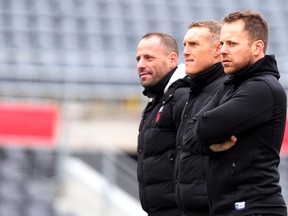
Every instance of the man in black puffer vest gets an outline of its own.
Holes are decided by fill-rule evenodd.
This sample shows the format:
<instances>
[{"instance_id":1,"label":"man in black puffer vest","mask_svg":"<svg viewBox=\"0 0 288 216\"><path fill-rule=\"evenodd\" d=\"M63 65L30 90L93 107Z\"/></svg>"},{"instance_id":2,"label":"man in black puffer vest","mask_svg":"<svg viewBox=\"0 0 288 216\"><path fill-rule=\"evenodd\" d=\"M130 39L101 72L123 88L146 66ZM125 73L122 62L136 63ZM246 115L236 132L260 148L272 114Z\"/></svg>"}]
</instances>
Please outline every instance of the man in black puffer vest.
<instances>
[{"instance_id":1,"label":"man in black puffer vest","mask_svg":"<svg viewBox=\"0 0 288 216\"><path fill-rule=\"evenodd\" d=\"M176 188L176 199L183 216L209 216L209 204L207 190L208 157L204 157L197 154L194 154L188 149L184 147L182 138L189 119L202 109L210 100L226 78L223 68L221 64L219 51L220 47L219 40L220 36L221 24L212 20L201 20L190 24L187 32L184 38L184 56L186 69L186 73L189 77L191 81L189 99L184 109L182 116L182 120L178 130L177 139L177 151L175 176Z\"/></svg>"},{"instance_id":2,"label":"man in black puffer vest","mask_svg":"<svg viewBox=\"0 0 288 216\"><path fill-rule=\"evenodd\" d=\"M137 170L139 185L139 192L142 208L147 212L149 216L181 216L181 213L176 204L174 192L174 179L173 181L176 137L177 128L180 122L181 114L188 97L190 83L187 77L183 79L186 75L184 65L178 65L178 47L174 38L169 35L161 33L149 33L144 36L139 43L137 49L137 67L141 83L145 89L143 93L147 96L150 100L143 112L141 122L139 127L138 144L138 166Z\"/></svg>"}]
</instances>

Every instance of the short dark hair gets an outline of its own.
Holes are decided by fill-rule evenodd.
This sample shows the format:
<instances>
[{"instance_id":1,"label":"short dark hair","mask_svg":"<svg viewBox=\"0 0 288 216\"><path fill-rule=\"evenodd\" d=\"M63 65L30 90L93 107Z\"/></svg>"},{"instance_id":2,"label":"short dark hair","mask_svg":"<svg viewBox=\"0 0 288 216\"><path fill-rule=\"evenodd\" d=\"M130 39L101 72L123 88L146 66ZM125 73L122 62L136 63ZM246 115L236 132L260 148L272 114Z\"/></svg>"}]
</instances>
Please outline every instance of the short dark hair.
<instances>
[{"instance_id":1,"label":"short dark hair","mask_svg":"<svg viewBox=\"0 0 288 216\"><path fill-rule=\"evenodd\" d=\"M177 43L174 37L168 34L157 32L150 32L152 33L148 33L143 36L142 39L149 38L155 36L159 38L162 45L170 52L175 52L177 55L178 57L179 52Z\"/></svg>"},{"instance_id":2,"label":"short dark hair","mask_svg":"<svg viewBox=\"0 0 288 216\"><path fill-rule=\"evenodd\" d=\"M251 42L253 42L257 40L262 40L264 43L264 53L266 52L268 41L269 28L267 23L263 16L259 13L251 10L241 11L238 10L229 14L225 17L223 19L224 24L227 23L231 23L236 21L241 20L245 23L244 28L244 32L245 30L248 34L250 38Z\"/></svg>"},{"instance_id":3,"label":"short dark hair","mask_svg":"<svg viewBox=\"0 0 288 216\"><path fill-rule=\"evenodd\" d=\"M214 20L199 20L201 21L196 21L189 24L188 29L190 29L194 27L201 27L208 28L210 32L211 35L210 40L211 45L215 45L214 44L219 42L220 38L220 33L222 26L222 24Z\"/></svg>"}]
</instances>

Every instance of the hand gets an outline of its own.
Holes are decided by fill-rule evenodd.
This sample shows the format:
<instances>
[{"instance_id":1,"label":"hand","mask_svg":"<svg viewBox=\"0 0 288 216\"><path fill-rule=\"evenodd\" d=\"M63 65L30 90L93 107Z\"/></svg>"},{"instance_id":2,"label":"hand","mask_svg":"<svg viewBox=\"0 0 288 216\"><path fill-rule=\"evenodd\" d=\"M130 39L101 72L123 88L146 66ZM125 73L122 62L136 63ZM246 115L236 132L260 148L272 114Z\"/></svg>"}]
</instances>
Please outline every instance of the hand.
<instances>
[{"instance_id":1,"label":"hand","mask_svg":"<svg viewBox=\"0 0 288 216\"><path fill-rule=\"evenodd\" d=\"M234 146L237 140L237 139L234 135L232 136L226 141L220 144L214 144L208 147L214 152L219 152L228 150Z\"/></svg>"}]
</instances>

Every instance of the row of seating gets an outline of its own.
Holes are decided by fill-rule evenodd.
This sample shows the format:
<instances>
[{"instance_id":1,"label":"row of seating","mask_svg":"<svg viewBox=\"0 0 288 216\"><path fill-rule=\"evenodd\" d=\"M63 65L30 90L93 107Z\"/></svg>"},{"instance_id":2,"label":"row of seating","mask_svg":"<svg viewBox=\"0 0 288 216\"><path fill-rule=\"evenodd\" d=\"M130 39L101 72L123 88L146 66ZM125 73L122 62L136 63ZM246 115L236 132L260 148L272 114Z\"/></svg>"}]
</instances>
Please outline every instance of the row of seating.
<instances>
[{"instance_id":1,"label":"row of seating","mask_svg":"<svg viewBox=\"0 0 288 216\"><path fill-rule=\"evenodd\" d=\"M57 155L55 151L51 149L43 149L16 147L9 145L1 146L0 151L0 216L59 216L64 216L57 212L57 211L54 207L54 201L56 193L57 180L58 178L57 173Z\"/></svg>"},{"instance_id":2,"label":"row of seating","mask_svg":"<svg viewBox=\"0 0 288 216\"><path fill-rule=\"evenodd\" d=\"M173 35L179 44L180 54L183 50L182 41L188 25L192 21L202 19L213 19L220 20L224 15L233 10L250 8L261 11L270 23L270 40L267 53L275 54L278 59L278 65L281 73L283 73L282 80L284 84L288 86L287 72L288 68L287 59L288 22L283 22L288 19L288 5L286 0L270 1L253 1L247 0L239 1L221 0L217 1L205 0L195 3L188 0L180 0L176 2L171 2L163 0L156 1L128 0L45 0L1 0L0 5L0 73L1 77L0 81L5 82L4 87L0 87L0 94L7 96L18 96L15 92L15 85L22 84L28 88L34 87L32 91L41 97L46 97L38 87L37 81L41 87L45 87L50 98L54 89L60 89L63 81L68 82L72 79L72 91L77 93L77 88L85 88L85 93L81 95L91 94L91 90L95 93L94 98L98 98L102 95L113 98L117 97L113 91L111 96L109 89L116 85L126 88L132 87L126 97L130 97L135 88L133 85L139 85L136 69L136 62L135 57L137 44L143 34L148 32L157 31L165 32ZM99 83L108 85L104 92L102 85L97 87ZM27 97L35 97L27 91ZM96 85L97 90L91 89L93 85ZM181 53L179 61L184 61ZM52 98L62 94L53 94Z\"/></svg>"}]
</instances>

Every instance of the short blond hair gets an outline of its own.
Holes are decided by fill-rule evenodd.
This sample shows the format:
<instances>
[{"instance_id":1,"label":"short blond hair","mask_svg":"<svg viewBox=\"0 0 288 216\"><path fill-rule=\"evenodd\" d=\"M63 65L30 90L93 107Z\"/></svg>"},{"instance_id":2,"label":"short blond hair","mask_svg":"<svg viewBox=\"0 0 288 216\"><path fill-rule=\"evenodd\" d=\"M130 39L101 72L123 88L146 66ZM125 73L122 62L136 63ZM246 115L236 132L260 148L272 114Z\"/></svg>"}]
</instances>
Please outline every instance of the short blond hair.
<instances>
[{"instance_id":1,"label":"short blond hair","mask_svg":"<svg viewBox=\"0 0 288 216\"><path fill-rule=\"evenodd\" d=\"M199 20L201 21L196 21L189 24L188 29L194 28L195 27L199 27L208 28L211 35L209 39L211 45L214 45L219 42L220 38L220 33L222 26L222 24L214 20Z\"/></svg>"}]
</instances>

